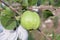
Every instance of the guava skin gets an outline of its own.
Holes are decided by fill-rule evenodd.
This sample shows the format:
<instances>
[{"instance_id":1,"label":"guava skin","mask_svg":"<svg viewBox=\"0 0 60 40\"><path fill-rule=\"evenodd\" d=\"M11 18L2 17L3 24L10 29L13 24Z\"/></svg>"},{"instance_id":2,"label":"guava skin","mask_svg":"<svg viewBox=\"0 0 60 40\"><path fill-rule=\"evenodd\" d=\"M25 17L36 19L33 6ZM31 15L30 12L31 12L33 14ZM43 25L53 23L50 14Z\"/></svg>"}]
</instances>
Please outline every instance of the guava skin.
<instances>
[{"instance_id":1,"label":"guava skin","mask_svg":"<svg viewBox=\"0 0 60 40\"><path fill-rule=\"evenodd\" d=\"M28 30L33 29L37 29L39 27L40 23L40 19L39 15L35 12L30 11L26 11L22 14L21 19L21 24L24 28Z\"/></svg>"}]
</instances>

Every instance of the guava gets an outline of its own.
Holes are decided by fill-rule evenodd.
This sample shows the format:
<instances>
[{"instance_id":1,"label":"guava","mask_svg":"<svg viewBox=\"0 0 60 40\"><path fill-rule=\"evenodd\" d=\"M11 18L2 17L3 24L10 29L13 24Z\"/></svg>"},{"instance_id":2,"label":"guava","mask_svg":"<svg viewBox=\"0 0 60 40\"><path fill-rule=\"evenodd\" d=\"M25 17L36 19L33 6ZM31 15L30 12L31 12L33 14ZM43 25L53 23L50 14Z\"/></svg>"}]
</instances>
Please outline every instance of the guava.
<instances>
[{"instance_id":1,"label":"guava","mask_svg":"<svg viewBox=\"0 0 60 40\"><path fill-rule=\"evenodd\" d=\"M34 30L38 28L40 24L40 19L39 15L35 12L31 11L26 11L22 14L21 19L21 24L23 27L24 28L28 30L33 29L34 29Z\"/></svg>"}]
</instances>

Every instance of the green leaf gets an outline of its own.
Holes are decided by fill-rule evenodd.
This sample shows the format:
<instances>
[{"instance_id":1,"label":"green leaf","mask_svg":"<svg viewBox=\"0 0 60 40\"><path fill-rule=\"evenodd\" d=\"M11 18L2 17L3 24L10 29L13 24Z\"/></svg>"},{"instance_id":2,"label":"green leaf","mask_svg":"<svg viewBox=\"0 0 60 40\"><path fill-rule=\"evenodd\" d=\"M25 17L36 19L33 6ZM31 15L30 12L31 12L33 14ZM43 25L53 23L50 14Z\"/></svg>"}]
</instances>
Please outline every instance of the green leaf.
<instances>
[{"instance_id":1,"label":"green leaf","mask_svg":"<svg viewBox=\"0 0 60 40\"><path fill-rule=\"evenodd\" d=\"M48 4L49 5L54 5L54 0L40 0L42 5Z\"/></svg>"},{"instance_id":2,"label":"green leaf","mask_svg":"<svg viewBox=\"0 0 60 40\"><path fill-rule=\"evenodd\" d=\"M34 40L33 36L31 32L28 32L29 36L28 35L28 40Z\"/></svg>"},{"instance_id":3,"label":"green leaf","mask_svg":"<svg viewBox=\"0 0 60 40\"><path fill-rule=\"evenodd\" d=\"M51 16L53 16L52 12L48 10L46 10L42 12L42 17L43 15L44 20L50 17Z\"/></svg>"},{"instance_id":4,"label":"green leaf","mask_svg":"<svg viewBox=\"0 0 60 40\"><path fill-rule=\"evenodd\" d=\"M41 4L44 4L45 2L45 0L41 0Z\"/></svg>"},{"instance_id":5,"label":"green leaf","mask_svg":"<svg viewBox=\"0 0 60 40\"><path fill-rule=\"evenodd\" d=\"M51 4L51 5L59 7L60 5L60 0L49 0Z\"/></svg>"},{"instance_id":6,"label":"green leaf","mask_svg":"<svg viewBox=\"0 0 60 40\"><path fill-rule=\"evenodd\" d=\"M22 0L22 6L27 7L28 7L28 0Z\"/></svg>"},{"instance_id":7,"label":"green leaf","mask_svg":"<svg viewBox=\"0 0 60 40\"><path fill-rule=\"evenodd\" d=\"M53 4L54 6L54 0L49 0L52 6Z\"/></svg>"},{"instance_id":8,"label":"green leaf","mask_svg":"<svg viewBox=\"0 0 60 40\"><path fill-rule=\"evenodd\" d=\"M56 6L60 6L60 0L54 0L54 5Z\"/></svg>"},{"instance_id":9,"label":"green leaf","mask_svg":"<svg viewBox=\"0 0 60 40\"><path fill-rule=\"evenodd\" d=\"M41 4L44 5L49 3L49 1L47 0L41 0Z\"/></svg>"},{"instance_id":10,"label":"green leaf","mask_svg":"<svg viewBox=\"0 0 60 40\"><path fill-rule=\"evenodd\" d=\"M16 26L16 22L14 18L11 18L7 16L2 16L1 21L1 22L5 29L13 30Z\"/></svg>"},{"instance_id":11,"label":"green leaf","mask_svg":"<svg viewBox=\"0 0 60 40\"><path fill-rule=\"evenodd\" d=\"M38 0L28 0L29 6L31 6L36 5L36 4Z\"/></svg>"},{"instance_id":12,"label":"green leaf","mask_svg":"<svg viewBox=\"0 0 60 40\"><path fill-rule=\"evenodd\" d=\"M57 35L56 36L56 40L60 40L60 34L59 34Z\"/></svg>"},{"instance_id":13,"label":"green leaf","mask_svg":"<svg viewBox=\"0 0 60 40\"><path fill-rule=\"evenodd\" d=\"M12 10L7 7L6 6L5 10L2 11L1 14L3 16L13 17L15 14Z\"/></svg>"},{"instance_id":14,"label":"green leaf","mask_svg":"<svg viewBox=\"0 0 60 40\"><path fill-rule=\"evenodd\" d=\"M16 26L16 21L14 17L14 13L7 7L6 6L5 11L4 9L1 13L1 22L5 29L13 30Z\"/></svg>"},{"instance_id":15,"label":"green leaf","mask_svg":"<svg viewBox=\"0 0 60 40\"><path fill-rule=\"evenodd\" d=\"M53 32L52 40L60 40L60 34L54 33Z\"/></svg>"}]
</instances>

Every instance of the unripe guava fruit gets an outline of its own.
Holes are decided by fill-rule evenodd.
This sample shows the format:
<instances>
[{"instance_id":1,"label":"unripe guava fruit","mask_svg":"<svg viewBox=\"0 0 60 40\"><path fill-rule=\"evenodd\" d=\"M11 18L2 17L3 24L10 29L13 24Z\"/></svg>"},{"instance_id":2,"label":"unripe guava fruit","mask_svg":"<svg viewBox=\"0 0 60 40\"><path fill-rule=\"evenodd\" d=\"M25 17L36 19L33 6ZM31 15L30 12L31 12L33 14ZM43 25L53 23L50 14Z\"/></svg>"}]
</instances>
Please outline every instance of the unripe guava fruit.
<instances>
[{"instance_id":1,"label":"unripe guava fruit","mask_svg":"<svg viewBox=\"0 0 60 40\"><path fill-rule=\"evenodd\" d=\"M22 14L21 19L21 24L24 28L28 30L33 29L37 29L39 27L40 23L40 19L39 15L35 12L30 11L26 11Z\"/></svg>"}]
</instances>

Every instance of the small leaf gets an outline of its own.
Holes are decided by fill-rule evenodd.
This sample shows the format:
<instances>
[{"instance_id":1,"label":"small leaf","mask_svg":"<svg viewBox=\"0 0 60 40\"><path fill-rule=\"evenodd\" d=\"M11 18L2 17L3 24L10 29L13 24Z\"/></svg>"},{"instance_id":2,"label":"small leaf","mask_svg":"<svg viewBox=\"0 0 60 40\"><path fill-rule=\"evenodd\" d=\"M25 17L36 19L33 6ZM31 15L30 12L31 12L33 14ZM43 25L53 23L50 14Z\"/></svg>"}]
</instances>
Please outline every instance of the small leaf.
<instances>
[{"instance_id":1,"label":"small leaf","mask_svg":"<svg viewBox=\"0 0 60 40\"><path fill-rule=\"evenodd\" d=\"M60 34L55 34L55 36L53 40L60 40Z\"/></svg>"},{"instance_id":2,"label":"small leaf","mask_svg":"<svg viewBox=\"0 0 60 40\"><path fill-rule=\"evenodd\" d=\"M34 40L34 39L31 32L28 32L29 36L28 35L28 40Z\"/></svg>"},{"instance_id":3,"label":"small leaf","mask_svg":"<svg viewBox=\"0 0 60 40\"><path fill-rule=\"evenodd\" d=\"M44 20L50 17L51 16L53 16L52 12L48 10L46 10L42 12L42 17L43 15Z\"/></svg>"},{"instance_id":4,"label":"small leaf","mask_svg":"<svg viewBox=\"0 0 60 40\"><path fill-rule=\"evenodd\" d=\"M22 6L27 7L28 7L28 0L22 0Z\"/></svg>"},{"instance_id":5,"label":"small leaf","mask_svg":"<svg viewBox=\"0 0 60 40\"><path fill-rule=\"evenodd\" d=\"M28 0L29 6L31 6L36 5L36 4L38 0Z\"/></svg>"}]
</instances>

